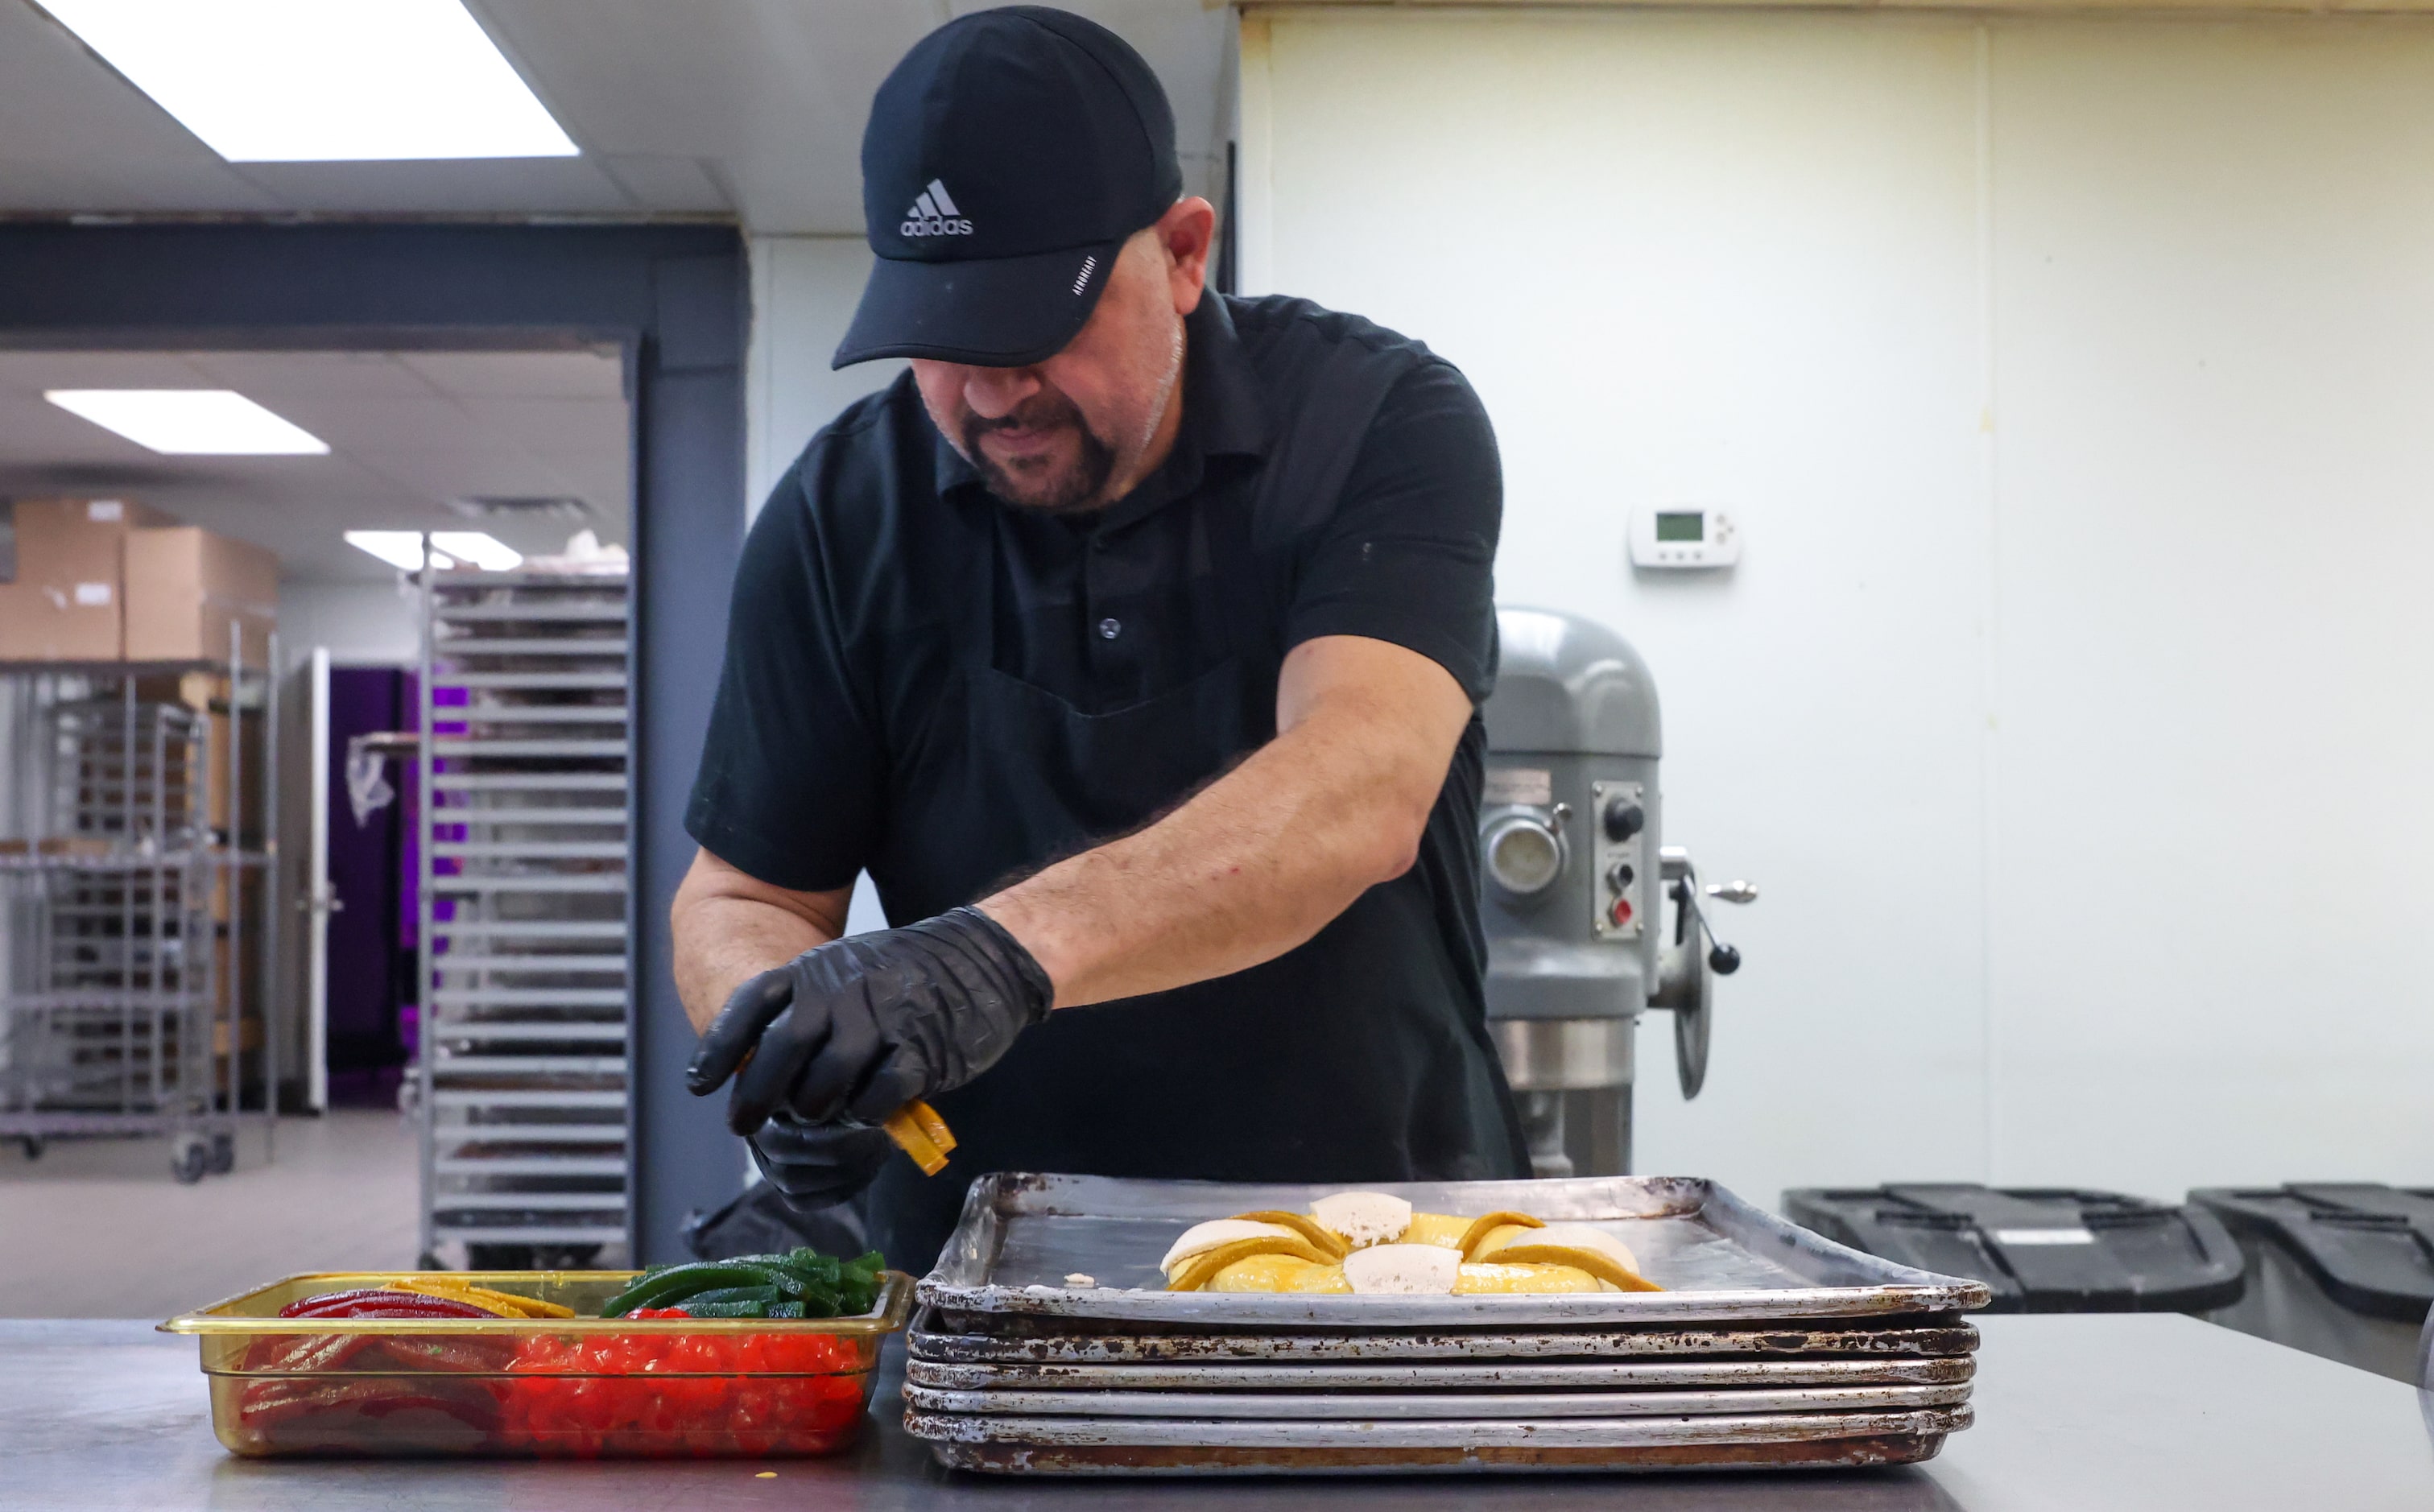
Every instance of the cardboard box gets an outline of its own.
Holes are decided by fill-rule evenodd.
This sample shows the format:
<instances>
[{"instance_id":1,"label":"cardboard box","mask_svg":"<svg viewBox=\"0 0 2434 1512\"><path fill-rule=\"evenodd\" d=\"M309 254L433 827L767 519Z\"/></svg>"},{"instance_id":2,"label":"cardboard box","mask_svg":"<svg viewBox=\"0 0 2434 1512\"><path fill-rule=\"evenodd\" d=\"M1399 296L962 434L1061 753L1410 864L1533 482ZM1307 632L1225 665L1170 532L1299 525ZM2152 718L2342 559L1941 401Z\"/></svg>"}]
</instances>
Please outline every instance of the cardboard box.
<instances>
[{"instance_id":1,"label":"cardboard box","mask_svg":"<svg viewBox=\"0 0 2434 1512\"><path fill-rule=\"evenodd\" d=\"M192 526L130 530L124 538L125 591L124 657L129 661L227 661L231 653L231 626L241 627L243 658L248 665L260 667L267 659L269 634L276 623L279 563L270 552Z\"/></svg>"},{"instance_id":2,"label":"cardboard box","mask_svg":"<svg viewBox=\"0 0 2434 1512\"><path fill-rule=\"evenodd\" d=\"M0 660L113 661L122 658L124 643L124 541L135 530L172 524L168 517L129 501L92 499L17 500L9 509L12 568L0 587Z\"/></svg>"}]
</instances>

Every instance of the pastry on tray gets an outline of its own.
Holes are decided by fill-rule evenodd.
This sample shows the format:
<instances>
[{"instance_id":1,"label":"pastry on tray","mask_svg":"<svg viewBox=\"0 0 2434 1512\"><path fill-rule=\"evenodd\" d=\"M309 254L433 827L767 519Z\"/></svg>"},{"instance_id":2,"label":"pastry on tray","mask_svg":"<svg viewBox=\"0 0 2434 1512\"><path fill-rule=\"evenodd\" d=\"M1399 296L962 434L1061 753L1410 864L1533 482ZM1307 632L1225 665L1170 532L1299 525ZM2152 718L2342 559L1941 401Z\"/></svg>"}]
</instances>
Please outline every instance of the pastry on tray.
<instances>
[{"instance_id":1,"label":"pastry on tray","mask_svg":"<svg viewBox=\"0 0 2434 1512\"><path fill-rule=\"evenodd\" d=\"M1411 1296L1578 1293L1661 1290L1643 1277L1629 1247L1609 1233L1583 1224L1547 1222L1509 1210L1473 1216L1415 1212L1406 1200L1381 1193L1344 1192L1318 1198L1307 1213L1260 1210L1196 1225L1179 1237L1160 1263L1171 1290L1230 1293L1368 1294Z\"/></svg>"}]
</instances>

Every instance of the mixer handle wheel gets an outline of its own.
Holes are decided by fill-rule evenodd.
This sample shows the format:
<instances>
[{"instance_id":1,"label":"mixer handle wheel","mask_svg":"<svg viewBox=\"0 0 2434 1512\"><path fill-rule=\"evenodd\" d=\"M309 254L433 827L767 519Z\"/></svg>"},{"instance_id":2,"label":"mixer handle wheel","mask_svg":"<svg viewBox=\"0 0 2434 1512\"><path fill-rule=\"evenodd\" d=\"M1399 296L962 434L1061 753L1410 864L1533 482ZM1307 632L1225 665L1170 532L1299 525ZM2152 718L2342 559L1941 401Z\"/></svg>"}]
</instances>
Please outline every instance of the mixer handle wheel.
<instances>
[{"instance_id":1,"label":"mixer handle wheel","mask_svg":"<svg viewBox=\"0 0 2434 1512\"><path fill-rule=\"evenodd\" d=\"M1690 1003L1675 1011L1673 1023L1678 1081L1685 1101L1695 1099L1703 1089L1708 1064L1712 1016L1712 975L1693 965L1697 981L1689 995Z\"/></svg>"},{"instance_id":2,"label":"mixer handle wheel","mask_svg":"<svg viewBox=\"0 0 2434 1512\"><path fill-rule=\"evenodd\" d=\"M1659 988L1651 998L1651 1005L1673 1011L1678 1079L1686 1100L1695 1098L1703 1088L1709 1057L1713 983L1716 976L1734 974L1742 963L1738 949L1717 938L1701 904L1703 895L1740 904L1755 901L1758 888L1743 880L1703 889L1687 849L1668 846L1659 850L1667 895L1676 906L1671 941L1660 947Z\"/></svg>"}]
</instances>

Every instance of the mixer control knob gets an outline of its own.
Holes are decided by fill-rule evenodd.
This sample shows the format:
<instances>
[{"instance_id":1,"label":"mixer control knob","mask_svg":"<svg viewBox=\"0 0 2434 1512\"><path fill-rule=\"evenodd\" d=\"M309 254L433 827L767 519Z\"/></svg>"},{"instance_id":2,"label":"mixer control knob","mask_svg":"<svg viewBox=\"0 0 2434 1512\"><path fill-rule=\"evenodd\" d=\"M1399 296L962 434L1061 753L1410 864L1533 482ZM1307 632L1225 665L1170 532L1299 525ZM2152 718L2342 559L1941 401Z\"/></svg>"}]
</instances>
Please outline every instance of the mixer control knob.
<instances>
[{"instance_id":1,"label":"mixer control knob","mask_svg":"<svg viewBox=\"0 0 2434 1512\"><path fill-rule=\"evenodd\" d=\"M1627 862L1618 861L1609 868L1606 874L1606 880L1611 890L1618 894L1627 894L1636 880L1636 869Z\"/></svg>"},{"instance_id":2,"label":"mixer control knob","mask_svg":"<svg viewBox=\"0 0 2434 1512\"><path fill-rule=\"evenodd\" d=\"M1622 843L1639 833L1645 826L1645 815L1639 804L1619 796L1606 804L1602 818L1603 833L1608 842Z\"/></svg>"}]
</instances>

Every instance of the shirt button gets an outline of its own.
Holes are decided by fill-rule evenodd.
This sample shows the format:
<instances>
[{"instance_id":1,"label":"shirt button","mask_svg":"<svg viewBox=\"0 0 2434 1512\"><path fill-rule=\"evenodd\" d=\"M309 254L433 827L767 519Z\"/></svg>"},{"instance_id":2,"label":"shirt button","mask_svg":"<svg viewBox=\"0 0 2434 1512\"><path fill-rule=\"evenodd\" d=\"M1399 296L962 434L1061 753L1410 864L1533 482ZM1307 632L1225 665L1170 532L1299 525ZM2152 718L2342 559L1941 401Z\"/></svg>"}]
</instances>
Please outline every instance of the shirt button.
<instances>
[{"instance_id":1,"label":"shirt button","mask_svg":"<svg viewBox=\"0 0 2434 1512\"><path fill-rule=\"evenodd\" d=\"M1102 639L1111 641L1118 637L1122 628L1121 623L1116 617L1106 617L1098 622L1097 631Z\"/></svg>"}]
</instances>

